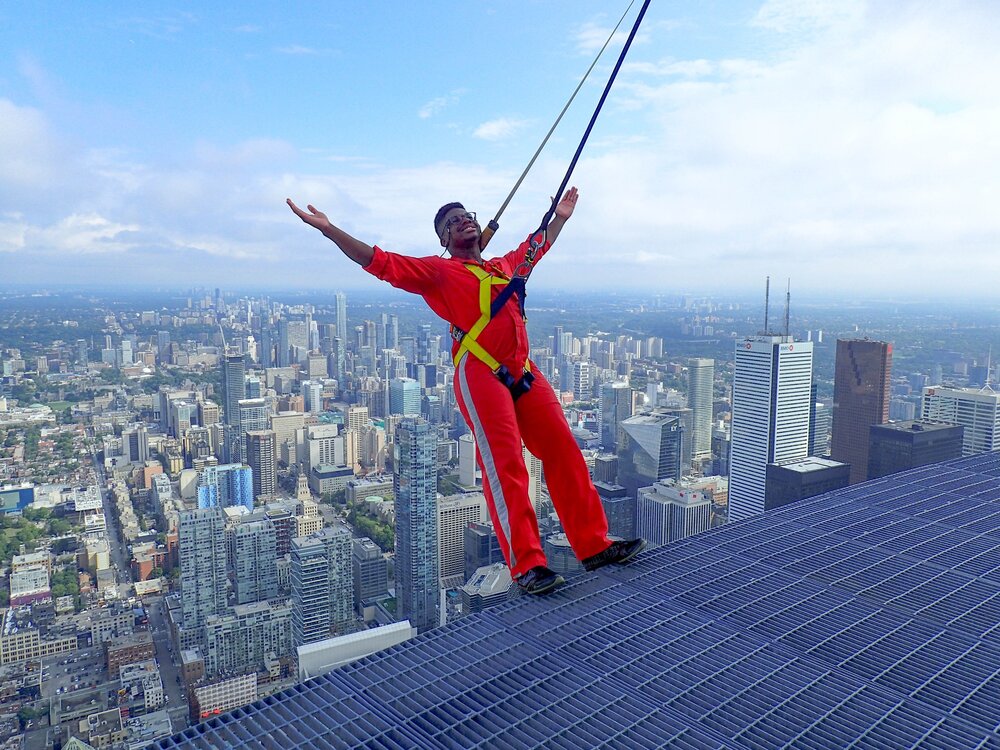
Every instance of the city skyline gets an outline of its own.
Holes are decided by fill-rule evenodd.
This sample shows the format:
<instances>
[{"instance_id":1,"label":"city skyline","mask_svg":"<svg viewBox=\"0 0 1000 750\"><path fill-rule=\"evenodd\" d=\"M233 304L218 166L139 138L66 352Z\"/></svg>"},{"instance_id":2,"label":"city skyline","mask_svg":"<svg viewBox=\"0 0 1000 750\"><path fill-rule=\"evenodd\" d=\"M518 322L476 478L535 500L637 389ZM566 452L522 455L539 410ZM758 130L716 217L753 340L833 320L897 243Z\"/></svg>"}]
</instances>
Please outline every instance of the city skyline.
<instances>
[{"instance_id":1,"label":"city skyline","mask_svg":"<svg viewBox=\"0 0 1000 750\"><path fill-rule=\"evenodd\" d=\"M457 197L486 219L496 210L620 12L594 2L422 8L395 3L333 9L325 16L247 7L238 14L172 5L148 16L56 2L3 10L0 43L0 244L8 283L153 284L165 282L372 289L375 284L298 225L282 203L286 196L318 206L364 239L413 255L437 252L429 221L438 205ZM859 264L871 271L850 293L899 290L938 297L987 294L998 262L989 239L997 233L989 167L996 153L996 7L986 4L836 4L771 0L682 7L653 5L572 180L581 188L581 206L553 254L533 278L539 289L604 284L626 289L753 290L766 273L792 276L803 293L846 282ZM497 252L535 227L570 158L620 44L614 43L502 220ZM401 48L381 41L405 37L417 41ZM524 29L545 30L545 45Z\"/></svg>"}]
</instances>

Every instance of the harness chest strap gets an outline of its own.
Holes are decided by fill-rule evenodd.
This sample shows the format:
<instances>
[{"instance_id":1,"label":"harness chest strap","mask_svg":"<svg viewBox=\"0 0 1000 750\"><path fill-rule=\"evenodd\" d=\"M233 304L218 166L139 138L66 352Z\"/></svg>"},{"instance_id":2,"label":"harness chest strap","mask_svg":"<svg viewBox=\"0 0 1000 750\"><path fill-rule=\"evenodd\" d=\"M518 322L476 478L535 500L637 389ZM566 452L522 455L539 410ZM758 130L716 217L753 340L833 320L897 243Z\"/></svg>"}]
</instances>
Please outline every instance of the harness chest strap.
<instances>
[{"instance_id":1,"label":"harness chest strap","mask_svg":"<svg viewBox=\"0 0 1000 750\"><path fill-rule=\"evenodd\" d=\"M492 318L491 306L492 300L492 287L497 286L506 286L510 281L502 276L495 276L477 265L465 265L480 280L479 295L480 317L467 333L453 324L450 332L459 345L452 360L457 368L461 359L467 352L484 363L512 389L511 384L505 381L512 377L500 363L478 343L478 337L486 327ZM530 374L530 362L526 361L523 369L530 377L527 381L529 385L533 378Z\"/></svg>"}]
</instances>

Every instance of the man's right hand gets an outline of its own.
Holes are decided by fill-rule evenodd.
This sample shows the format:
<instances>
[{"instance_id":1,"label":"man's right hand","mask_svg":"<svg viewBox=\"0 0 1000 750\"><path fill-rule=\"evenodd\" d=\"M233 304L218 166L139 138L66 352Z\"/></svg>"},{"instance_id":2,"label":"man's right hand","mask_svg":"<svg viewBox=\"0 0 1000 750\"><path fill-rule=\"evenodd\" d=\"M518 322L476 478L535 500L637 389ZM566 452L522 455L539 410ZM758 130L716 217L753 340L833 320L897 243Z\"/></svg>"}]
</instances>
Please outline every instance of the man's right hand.
<instances>
[{"instance_id":1,"label":"man's right hand","mask_svg":"<svg viewBox=\"0 0 1000 750\"><path fill-rule=\"evenodd\" d=\"M350 235L331 223L325 214L317 210L311 205L307 205L308 213L299 208L290 198L285 200L292 211L305 223L316 228L325 236L332 241L352 260L364 267L368 266L372 261L374 254L373 248Z\"/></svg>"},{"instance_id":2,"label":"man's right hand","mask_svg":"<svg viewBox=\"0 0 1000 750\"><path fill-rule=\"evenodd\" d=\"M324 213L317 210L311 204L307 206L309 213L302 210L289 198L286 201L292 211L304 222L314 227L325 234L328 229L332 226L328 218Z\"/></svg>"}]
</instances>

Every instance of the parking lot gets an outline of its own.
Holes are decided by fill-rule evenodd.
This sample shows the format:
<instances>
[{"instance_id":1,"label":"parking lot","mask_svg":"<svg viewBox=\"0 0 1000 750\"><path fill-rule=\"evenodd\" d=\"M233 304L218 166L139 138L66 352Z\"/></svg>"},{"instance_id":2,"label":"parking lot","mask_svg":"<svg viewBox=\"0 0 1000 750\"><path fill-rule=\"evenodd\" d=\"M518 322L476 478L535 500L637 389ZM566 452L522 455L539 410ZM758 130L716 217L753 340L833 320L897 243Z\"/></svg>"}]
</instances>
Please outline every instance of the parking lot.
<instances>
[{"instance_id":1,"label":"parking lot","mask_svg":"<svg viewBox=\"0 0 1000 750\"><path fill-rule=\"evenodd\" d=\"M42 690L43 696L57 695L102 684L107 681L104 665L103 654L101 648L88 648L73 653L55 655L44 660L42 666Z\"/></svg>"}]
</instances>

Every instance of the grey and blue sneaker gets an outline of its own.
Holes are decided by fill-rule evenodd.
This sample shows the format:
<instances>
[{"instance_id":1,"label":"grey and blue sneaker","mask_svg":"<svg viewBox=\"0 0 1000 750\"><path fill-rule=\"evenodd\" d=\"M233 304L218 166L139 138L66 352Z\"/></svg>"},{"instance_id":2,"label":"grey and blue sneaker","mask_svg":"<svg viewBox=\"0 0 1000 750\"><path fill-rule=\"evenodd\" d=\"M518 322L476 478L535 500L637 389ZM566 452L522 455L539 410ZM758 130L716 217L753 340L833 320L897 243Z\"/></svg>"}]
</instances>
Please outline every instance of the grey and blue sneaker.
<instances>
[{"instance_id":1,"label":"grey and blue sneaker","mask_svg":"<svg viewBox=\"0 0 1000 750\"><path fill-rule=\"evenodd\" d=\"M586 571L593 571L610 564L626 564L636 557L646 546L645 540L640 539L624 540L612 542L610 546L601 552L584 559L582 563Z\"/></svg>"},{"instance_id":2,"label":"grey and blue sneaker","mask_svg":"<svg viewBox=\"0 0 1000 750\"><path fill-rule=\"evenodd\" d=\"M524 593L535 595L542 595L550 593L559 586L565 583L565 579L559 574L544 566L536 566L516 578L517 585Z\"/></svg>"}]
</instances>

